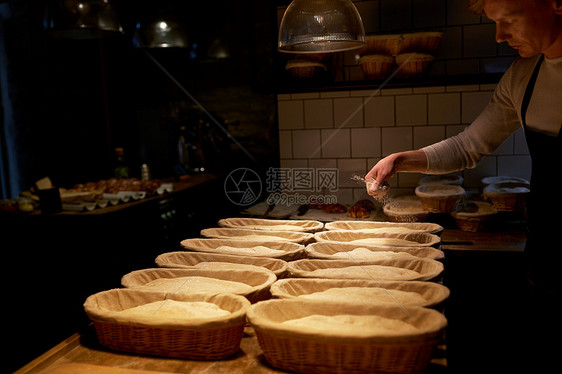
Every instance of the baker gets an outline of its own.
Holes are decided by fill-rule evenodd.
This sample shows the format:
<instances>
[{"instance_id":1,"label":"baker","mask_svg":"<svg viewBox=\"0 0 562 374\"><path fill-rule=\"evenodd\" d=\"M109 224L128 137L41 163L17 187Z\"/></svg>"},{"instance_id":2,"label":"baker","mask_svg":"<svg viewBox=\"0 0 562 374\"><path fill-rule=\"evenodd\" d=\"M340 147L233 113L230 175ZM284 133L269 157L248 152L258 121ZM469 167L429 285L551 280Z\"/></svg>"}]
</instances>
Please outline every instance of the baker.
<instances>
[{"instance_id":1,"label":"baker","mask_svg":"<svg viewBox=\"0 0 562 374\"><path fill-rule=\"evenodd\" d=\"M562 0L468 0L469 8L478 14L483 14L496 23L496 39L498 43L505 42L518 51L520 57L515 60L501 79L488 105L472 124L459 134L432 145L416 150L394 153L380 160L366 175L366 180L375 179L375 183L367 185L368 193L376 197L379 183L386 182L398 172L419 172L433 174L442 174L475 167L482 157L491 153L513 132L523 127L532 162L531 189L527 203L528 232L525 253L526 276L531 294L521 296L527 298L527 316L521 315L526 320L533 319L537 326L527 328L532 333L540 329L559 328L562 320L558 315L556 322L548 318L555 318L553 309L559 310L551 300L561 300L562 260L561 235L562 189L558 182L562 169L562 144L561 139L562 109ZM552 343L535 341L529 343L527 335L523 344L539 346ZM518 353L513 352L514 359Z\"/></svg>"}]
</instances>

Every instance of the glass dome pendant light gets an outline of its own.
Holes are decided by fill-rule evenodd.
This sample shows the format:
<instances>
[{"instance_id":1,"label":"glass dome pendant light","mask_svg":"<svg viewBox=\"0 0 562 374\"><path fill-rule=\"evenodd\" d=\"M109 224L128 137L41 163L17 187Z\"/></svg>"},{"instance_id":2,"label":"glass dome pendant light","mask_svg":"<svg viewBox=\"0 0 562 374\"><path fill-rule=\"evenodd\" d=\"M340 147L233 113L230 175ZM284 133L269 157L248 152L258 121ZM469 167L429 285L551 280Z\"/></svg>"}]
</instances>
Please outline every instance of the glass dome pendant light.
<instances>
[{"instance_id":1,"label":"glass dome pendant light","mask_svg":"<svg viewBox=\"0 0 562 374\"><path fill-rule=\"evenodd\" d=\"M44 28L48 34L54 37L77 39L94 39L116 35L121 35L124 33L114 8L110 0L48 0L46 4L46 10L43 22Z\"/></svg>"},{"instance_id":2,"label":"glass dome pendant light","mask_svg":"<svg viewBox=\"0 0 562 374\"><path fill-rule=\"evenodd\" d=\"M365 43L365 32L361 16L351 0L293 0L286 10L281 21L279 33L278 48L279 52L300 53L336 52L361 48Z\"/></svg>"}]
</instances>

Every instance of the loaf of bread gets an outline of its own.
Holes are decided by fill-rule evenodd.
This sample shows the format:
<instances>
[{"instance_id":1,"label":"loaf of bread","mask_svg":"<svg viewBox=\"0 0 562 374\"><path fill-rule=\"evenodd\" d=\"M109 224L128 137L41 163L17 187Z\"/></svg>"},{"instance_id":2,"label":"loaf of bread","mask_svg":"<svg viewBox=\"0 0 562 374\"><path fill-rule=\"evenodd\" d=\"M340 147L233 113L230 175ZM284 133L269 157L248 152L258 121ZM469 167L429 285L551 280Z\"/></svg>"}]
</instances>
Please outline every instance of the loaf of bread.
<instances>
[{"instance_id":1,"label":"loaf of bread","mask_svg":"<svg viewBox=\"0 0 562 374\"><path fill-rule=\"evenodd\" d=\"M305 317L284 321L283 324L310 330L316 330L319 332L329 332L349 334L369 332L377 334L394 335L398 335L410 333L415 333L419 330L414 326L400 320L392 319L374 315L338 315L330 316L313 314Z\"/></svg>"}]
</instances>

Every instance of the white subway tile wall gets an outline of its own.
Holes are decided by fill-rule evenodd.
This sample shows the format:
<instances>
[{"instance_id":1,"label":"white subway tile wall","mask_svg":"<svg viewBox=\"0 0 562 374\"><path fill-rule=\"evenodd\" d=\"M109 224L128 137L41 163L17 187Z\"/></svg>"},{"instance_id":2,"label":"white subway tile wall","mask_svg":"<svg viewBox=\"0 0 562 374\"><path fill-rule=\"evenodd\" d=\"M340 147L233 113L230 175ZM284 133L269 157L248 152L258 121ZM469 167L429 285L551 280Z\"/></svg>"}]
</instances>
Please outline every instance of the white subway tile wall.
<instances>
[{"instance_id":1,"label":"white subway tile wall","mask_svg":"<svg viewBox=\"0 0 562 374\"><path fill-rule=\"evenodd\" d=\"M393 152L420 148L460 133L479 115L492 96L496 84L467 84L463 85L394 88L375 90L358 86L354 89L298 93L277 94L281 167L337 168L339 172L338 198L346 202L366 196L364 186L350 180L353 174L363 175L383 157ZM466 7L466 0L353 0L364 22L366 33L370 35L422 31L442 31L444 36L427 76L454 76L504 72L518 54L505 43L497 44L495 40L495 24L488 19L471 13ZM523 131L519 130L513 134L492 154L484 157L475 169L458 172L464 179L465 188L481 188L481 177L493 175L510 175L530 178L530 161ZM334 73L334 81L366 81L359 66L357 51L349 51L338 57L338 68ZM391 180L392 190L411 194L423 175L417 173L401 173ZM285 6L278 7L279 22Z\"/></svg>"},{"instance_id":2,"label":"white subway tile wall","mask_svg":"<svg viewBox=\"0 0 562 374\"><path fill-rule=\"evenodd\" d=\"M337 197L346 203L365 195L364 186L351 179L353 175L364 176L378 160L394 152L420 148L459 133L484 109L492 95L495 85L442 86L377 90L361 90L283 94L277 95L281 168L338 168L339 178ZM465 188L473 189L481 188L481 178L492 175L508 175L530 178L530 159L522 130L517 130L494 153L483 158L476 168L457 173L463 176ZM422 175L417 173L402 173L391 181L392 189L406 193L412 193Z\"/></svg>"}]
</instances>

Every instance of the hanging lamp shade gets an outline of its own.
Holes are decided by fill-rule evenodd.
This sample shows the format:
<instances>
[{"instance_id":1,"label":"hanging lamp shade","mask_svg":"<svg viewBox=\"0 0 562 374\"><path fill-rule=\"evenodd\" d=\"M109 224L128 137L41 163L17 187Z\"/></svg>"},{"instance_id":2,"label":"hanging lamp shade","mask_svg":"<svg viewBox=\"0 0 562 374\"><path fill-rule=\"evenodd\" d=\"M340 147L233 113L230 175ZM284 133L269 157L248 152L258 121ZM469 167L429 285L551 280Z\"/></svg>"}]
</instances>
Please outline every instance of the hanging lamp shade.
<instances>
[{"instance_id":1,"label":"hanging lamp shade","mask_svg":"<svg viewBox=\"0 0 562 374\"><path fill-rule=\"evenodd\" d=\"M280 26L278 44L278 50L282 52L295 53L306 53L335 52L356 49L362 47L365 43L365 33L363 23L359 13L351 0L293 0L284 13Z\"/></svg>"},{"instance_id":2,"label":"hanging lamp shade","mask_svg":"<svg viewBox=\"0 0 562 374\"><path fill-rule=\"evenodd\" d=\"M55 37L75 39L95 39L124 33L114 8L109 0L48 0L44 22L44 28L48 34Z\"/></svg>"},{"instance_id":3,"label":"hanging lamp shade","mask_svg":"<svg viewBox=\"0 0 562 374\"><path fill-rule=\"evenodd\" d=\"M181 25L165 16L159 16L147 22L137 23L133 37L133 46L139 48L187 48L189 45L188 39L184 29Z\"/></svg>"}]
</instances>

